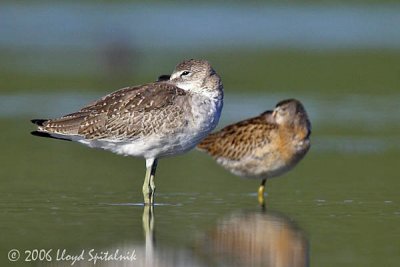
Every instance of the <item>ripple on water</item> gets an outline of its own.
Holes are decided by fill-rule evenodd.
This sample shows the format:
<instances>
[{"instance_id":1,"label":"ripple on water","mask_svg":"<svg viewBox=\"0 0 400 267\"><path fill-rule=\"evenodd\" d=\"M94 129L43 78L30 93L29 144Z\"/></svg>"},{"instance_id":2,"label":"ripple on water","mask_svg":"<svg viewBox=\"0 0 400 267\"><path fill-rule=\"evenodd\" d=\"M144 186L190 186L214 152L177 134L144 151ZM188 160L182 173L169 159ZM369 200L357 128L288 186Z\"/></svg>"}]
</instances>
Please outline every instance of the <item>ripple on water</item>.
<instances>
[{"instance_id":1,"label":"ripple on water","mask_svg":"<svg viewBox=\"0 0 400 267\"><path fill-rule=\"evenodd\" d=\"M142 207L145 206L144 203L140 202L138 203L99 203L99 205L117 206L138 206ZM181 203L175 203L177 204L169 203L155 203L154 206L174 206L176 207L184 205Z\"/></svg>"}]
</instances>

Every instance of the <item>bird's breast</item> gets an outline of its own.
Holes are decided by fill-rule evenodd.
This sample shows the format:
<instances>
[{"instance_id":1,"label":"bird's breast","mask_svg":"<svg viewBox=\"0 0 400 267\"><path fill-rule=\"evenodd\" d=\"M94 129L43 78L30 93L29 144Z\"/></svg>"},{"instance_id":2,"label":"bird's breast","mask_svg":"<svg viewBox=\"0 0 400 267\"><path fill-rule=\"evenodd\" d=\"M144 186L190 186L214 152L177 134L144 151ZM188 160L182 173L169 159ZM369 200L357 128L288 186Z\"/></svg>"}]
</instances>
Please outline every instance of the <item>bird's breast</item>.
<instances>
[{"instance_id":1,"label":"bird's breast","mask_svg":"<svg viewBox=\"0 0 400 267\"><path fill-rule=\"evenodd\" d=\"M201 134L207 135L211 131L217 126L221 114L223 103L222 99L217 98L213 98L193 96L191 103L191 112L189 120L192 122L191 124L194 129Z\"/></svg>"}]
</instances>

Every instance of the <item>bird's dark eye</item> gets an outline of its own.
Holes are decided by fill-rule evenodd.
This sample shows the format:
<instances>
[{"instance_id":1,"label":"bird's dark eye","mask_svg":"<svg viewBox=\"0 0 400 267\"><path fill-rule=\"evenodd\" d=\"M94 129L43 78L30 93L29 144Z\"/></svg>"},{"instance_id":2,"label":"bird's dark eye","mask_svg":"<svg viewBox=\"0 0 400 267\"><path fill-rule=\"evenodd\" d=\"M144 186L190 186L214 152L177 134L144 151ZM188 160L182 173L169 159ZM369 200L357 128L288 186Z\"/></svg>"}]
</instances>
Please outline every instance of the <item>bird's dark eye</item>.
<instances>
[{"instance_id":1,"label":"bird's dark eye","mask_svg":"<svg viewBox=\"0 0 400 267\"><path fill-rule=\"evenodd\" d=\"M181 75L181 76L185 76L191 73L188 71L183 71Z\"/></svg>"}]
</instances>

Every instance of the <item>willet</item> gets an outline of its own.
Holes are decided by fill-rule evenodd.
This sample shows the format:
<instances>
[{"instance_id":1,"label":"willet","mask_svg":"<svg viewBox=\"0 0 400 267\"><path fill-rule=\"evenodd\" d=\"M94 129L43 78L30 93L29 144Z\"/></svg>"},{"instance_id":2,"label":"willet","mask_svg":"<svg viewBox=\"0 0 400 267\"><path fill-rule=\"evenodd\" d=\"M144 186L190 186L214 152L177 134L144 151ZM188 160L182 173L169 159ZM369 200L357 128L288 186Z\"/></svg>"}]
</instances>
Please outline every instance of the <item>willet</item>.
<instances>
[{"instance_id":1,"label":"willet","mask_svg":"<svg viewBox=\"0 0 400 267\"><path fill-rule=\"evenodd\" d=\"M220 78L209 63L204 60L192 60L184 61L177 65L170 77L161 81L133 87L127 87L111 93L73 113L54 119L37 119L31 121L39 126L37 131L32 132L33 135L75 141L94 148L101 148L121 155L142 157L146 159L146 172L143 190L145 204L153 204L155 189L154 179L158 159L183 153L193 148L214 129L219 120L223 104L223 86Z\"/></svg>"}]
</instances>

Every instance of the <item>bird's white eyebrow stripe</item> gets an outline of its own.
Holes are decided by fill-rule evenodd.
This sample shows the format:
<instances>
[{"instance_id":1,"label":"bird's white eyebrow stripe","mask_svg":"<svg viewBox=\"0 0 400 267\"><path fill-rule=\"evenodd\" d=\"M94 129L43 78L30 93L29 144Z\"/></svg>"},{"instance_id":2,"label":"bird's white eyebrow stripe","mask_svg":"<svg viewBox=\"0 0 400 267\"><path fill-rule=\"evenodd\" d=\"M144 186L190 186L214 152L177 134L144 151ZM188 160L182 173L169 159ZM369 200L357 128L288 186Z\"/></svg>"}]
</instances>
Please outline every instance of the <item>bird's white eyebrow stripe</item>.
<instances>
[{"instance_id":1,"label":"bird's white eyebrow stripe","mask_svg":"<svg viewBox=\"0 0 400 267\"><path fill-rule=\"evenodd\" d=\"M170 80L180 77L181 75L185 70L184 70L177 72L173 73L170 77Z\"/></svg>"}]
</instances>

